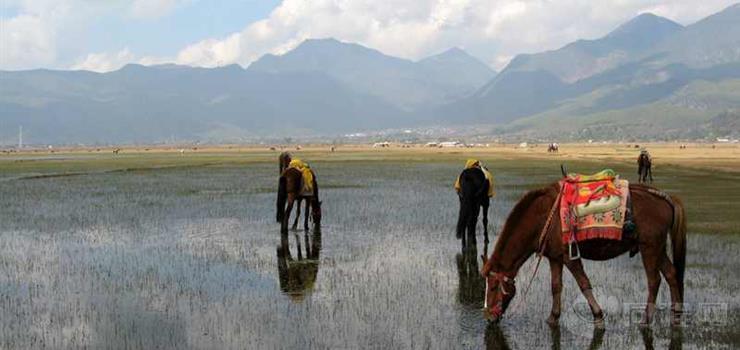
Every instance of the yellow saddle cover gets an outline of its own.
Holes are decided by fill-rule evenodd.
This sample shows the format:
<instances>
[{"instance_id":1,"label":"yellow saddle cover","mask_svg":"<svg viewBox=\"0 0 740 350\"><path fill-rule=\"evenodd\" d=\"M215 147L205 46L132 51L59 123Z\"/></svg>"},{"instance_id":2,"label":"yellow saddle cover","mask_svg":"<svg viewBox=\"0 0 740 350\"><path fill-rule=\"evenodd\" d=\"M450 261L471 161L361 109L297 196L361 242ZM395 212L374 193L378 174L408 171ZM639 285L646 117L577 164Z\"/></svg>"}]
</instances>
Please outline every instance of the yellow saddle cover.
<instances>
[{"instance_id":1,"label":"yellow saddle cover","mask_svg":"<svg viewBox=\"0 0 740 350\"><path fill-rule=\"evenodd\" d=\"M480 167L489 183L488 197L495 197L494 180L492 173L485 167L481 165L479 160L473 159L468 159L466 162L465 169L469 169L475 167ZM455 190L459 192L461 190L460 179L459 175L455 182L454 186Z\"/></svg>"},{"instance_id":2,"label":"yellow saddle cover","mask_svg":"<svg viewBox=\"0 0 740 350\"><path fill-rule=\"evenodd\" d=\"M313 187L314 181L314 175L309 165L299 159L293 159L289 164L289 168L294 168L300 171L302 175L303 184L302 195L307 196L313 195L314 191Z\"/></svg>"}]
</instances>

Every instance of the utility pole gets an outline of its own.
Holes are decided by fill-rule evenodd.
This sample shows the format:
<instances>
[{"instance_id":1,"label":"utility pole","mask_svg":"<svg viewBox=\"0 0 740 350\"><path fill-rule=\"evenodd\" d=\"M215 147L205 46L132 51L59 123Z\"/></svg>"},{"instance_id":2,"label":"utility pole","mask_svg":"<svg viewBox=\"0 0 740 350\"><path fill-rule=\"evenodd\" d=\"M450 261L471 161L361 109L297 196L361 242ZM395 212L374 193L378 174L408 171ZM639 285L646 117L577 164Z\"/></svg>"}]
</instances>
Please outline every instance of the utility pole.
<instances>
[{"instance_id":1,"label":"utility pole","mask_svg":"<svg viewBox=\"0 0 740 350\"><path fill-rule=\"evenodd\" d=\"M19 126L19 132L18 143L18 147L20 150L23 146L23 131L22 126L23 125Z\"/></svg>"}]
</instances>

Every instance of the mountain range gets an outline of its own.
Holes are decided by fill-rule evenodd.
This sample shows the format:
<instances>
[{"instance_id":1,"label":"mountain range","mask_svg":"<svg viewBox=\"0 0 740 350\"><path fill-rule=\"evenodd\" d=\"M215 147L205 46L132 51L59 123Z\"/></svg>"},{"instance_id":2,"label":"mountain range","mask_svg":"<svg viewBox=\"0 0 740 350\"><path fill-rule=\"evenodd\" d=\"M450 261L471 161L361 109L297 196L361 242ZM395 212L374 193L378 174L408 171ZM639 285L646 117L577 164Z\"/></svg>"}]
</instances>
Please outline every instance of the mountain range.
<instances>
[{"instance_id":1,"label":"mountain range","mask_svg":"<svg viewBox=\"0 0 740 350\"><path fill-rule=\"evenodd\" d=\"M357 44L341 42L331 38L307 40L283 55L265 55L245 68L235 65L208 69L173 65L145 66L131 64L112 72L37 70L0 72L0 144L14 142L18 126L22 125L31 143L108 143L201 140L224 142L266 137L326 136L358 131L438 125L447 127L476 126L476 134L523 139L635 139L702 138L740 134L740 9L740 3L688 26L651 14L641 14L599 39L572 42L557 50L516 56L499 74L458 47L418 61L396 58Z\"/></svg>"}]
</instances>

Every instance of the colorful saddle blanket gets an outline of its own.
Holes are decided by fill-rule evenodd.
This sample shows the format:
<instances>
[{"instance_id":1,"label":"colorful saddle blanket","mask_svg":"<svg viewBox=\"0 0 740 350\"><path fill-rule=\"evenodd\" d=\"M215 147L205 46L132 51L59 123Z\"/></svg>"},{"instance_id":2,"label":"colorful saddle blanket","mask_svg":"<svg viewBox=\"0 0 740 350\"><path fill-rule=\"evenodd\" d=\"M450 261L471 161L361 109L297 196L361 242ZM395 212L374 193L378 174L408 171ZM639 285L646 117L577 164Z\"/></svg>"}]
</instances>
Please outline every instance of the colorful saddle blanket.
<instances>
[{"instance_id":1,"label":"colorful saddle blanket","mask_svg":"<svg viewBox=\"0 0 740 350\"><path fill-rule=\"evenodd\" d=\"M627 180L621 180L612 170L606 170L591 176L575 175L569 175L561 182L562 190L560 206L561 231L563 243L577 242L596 238L621 240L627 207L629 192L629 184Z\"/></svg>"},{"instance_id":2,"label":"colorful saddle blanket","mask_svg":"<svg viewBox=\"0 0 740 350\"><path fill-rule=\"evenodd\" d=\"M308 164L304 162L299 159L293 159L289 164L288 168L294 168L300 171L302 175L302 181L303 187L301 195L306 196L311 196L314 194L314 190L313 186L314 182L314 176L313 172Z\"/></svg>"}]
</instances>

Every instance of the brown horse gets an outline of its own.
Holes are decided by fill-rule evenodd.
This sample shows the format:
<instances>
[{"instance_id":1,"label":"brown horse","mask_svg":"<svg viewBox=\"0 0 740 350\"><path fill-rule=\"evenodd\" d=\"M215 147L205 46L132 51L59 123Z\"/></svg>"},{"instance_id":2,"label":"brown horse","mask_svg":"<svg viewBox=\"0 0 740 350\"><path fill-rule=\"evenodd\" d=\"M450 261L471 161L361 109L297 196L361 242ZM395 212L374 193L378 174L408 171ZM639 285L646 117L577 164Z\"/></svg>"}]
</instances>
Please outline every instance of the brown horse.
<instances>
[{"instance_id":1,"label":"brown horse","mask_svg":"<svg viewBox=\"0 0 740 350\"><path fill-rule=\"evenodd\" d=\"M319 191L315 173L313 175L313 193L307 194L303 192L303 175L301 171L295 168L287 168L282 174L279 180L279 186L278 190L276 220L281 223L281 232L287 232L290 217L294 204L297 208L295 221L292 228L296 230L300 213L300 205L302 200L305 200L305 212L304 229L309 230L309 209L315 226L319 226L321 221L321 203L319 199Z\"/></svg>"},{"instance_id":2,"label":"brown horse","mask_svg":"<svg viewBox=\"0 0 740 350\"><path fill-rule=\"evenodd\" d=\"M561 237L560 221L556 215L549 226L545 228L548 217L558 198L559 187L555 184L541 189L530 191L517 203L507 219L490 258L485 260L481 273L486 279L487 287L483 314L491 321L499 321L516 292L514 281L518 271L528 258L538 251L548 260L550 265L553 302L548 324L557 324L561 313L562 269L564 264L575 278L590 307L597 326L603 326L604 315L592 292L590 282L584 271L581 259L571 260ZM630 193L638 236L637 240L606 240L594 239L579 243L580 257L592 260L609 260L621 255L638 245L648 282L648 294L646 310L642 322L645 326L650 323L655 311L655 304L662 274L670 288L673 322L679 323L683 299L686 246L686 225L684 207L679 199L646 185L630 185ZM665 251L669 231L672 244L672 262Z\"/></svg>"}]
</instances>

